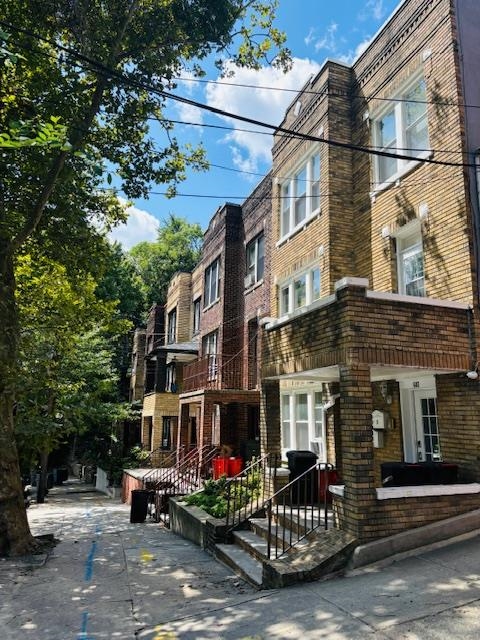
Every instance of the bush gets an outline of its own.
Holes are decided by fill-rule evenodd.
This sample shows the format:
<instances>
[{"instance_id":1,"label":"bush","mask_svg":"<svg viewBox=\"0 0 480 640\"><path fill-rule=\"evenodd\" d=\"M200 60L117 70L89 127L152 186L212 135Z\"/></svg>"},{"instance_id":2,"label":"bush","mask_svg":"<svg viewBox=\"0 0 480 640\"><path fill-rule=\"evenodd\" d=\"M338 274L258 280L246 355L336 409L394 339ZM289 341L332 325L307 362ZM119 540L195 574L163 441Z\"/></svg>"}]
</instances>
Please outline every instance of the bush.
<instances>
[{"instance_id":1,"label":"bush","mask_svg":"<svg viewBox=\"0 0 480 640\"><path fill-rule=\"evenodd\" d=\"M237 510L247 505L254 499L259 497L261 493L261 477L259 472L256 471L243 478L241 482L228 482L225 475L217 480L207 480L202 491L186 496L183 500L188 504L200 507L210 515L217 518L225 517L227 513L228 497L228 491L230 494L230 502Z\"/></svg>"}]
</instances>

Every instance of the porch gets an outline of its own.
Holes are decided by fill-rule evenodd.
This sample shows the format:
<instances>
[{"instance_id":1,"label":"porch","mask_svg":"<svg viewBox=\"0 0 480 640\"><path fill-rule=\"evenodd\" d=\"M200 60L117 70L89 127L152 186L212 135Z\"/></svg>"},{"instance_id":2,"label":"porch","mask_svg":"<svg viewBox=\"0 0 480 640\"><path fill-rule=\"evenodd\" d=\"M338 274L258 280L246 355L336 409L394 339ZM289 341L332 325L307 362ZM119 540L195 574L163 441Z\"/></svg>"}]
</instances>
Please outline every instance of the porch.
<instances>
[{"instance_id":1,"label":"porch","mask_svg":"<svg viewBox=\"0 0 480 640\"><path fill-rule=\"evenodd\" d=\"M335 294L327 299L318 301L303 313L275 320L266 326L264 342L262 404L262 443L269 451L284 452L289 449L307 448L317 452L321 461L334 464L343 480L343 487L333 492L336 525L363 543L480 508L478 412L480 408L478 382L465 375L474 366L473 319L469 306L462 303L368 291L368 282L360 279L345 279L337 283ZM382 482L382 464L393 462L448 462L458 468L458 483L424 486L385 487Z\"/></svg>"}]
</instances>

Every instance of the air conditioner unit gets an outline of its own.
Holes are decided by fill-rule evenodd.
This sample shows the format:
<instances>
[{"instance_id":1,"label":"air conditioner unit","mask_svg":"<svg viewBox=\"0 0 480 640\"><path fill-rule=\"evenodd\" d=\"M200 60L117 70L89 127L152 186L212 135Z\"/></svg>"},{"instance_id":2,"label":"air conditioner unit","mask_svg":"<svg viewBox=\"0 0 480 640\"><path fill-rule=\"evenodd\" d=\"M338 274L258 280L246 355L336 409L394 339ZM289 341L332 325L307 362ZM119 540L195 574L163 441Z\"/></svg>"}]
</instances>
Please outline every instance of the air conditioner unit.
<instances>
[{"instance_id":1,"label":"air conditioner unit","mask_svg":"<svg viewBox=\"0 0 480 640\"><path fill-rule=\"evenodd\" d=\"M245 288L247 288L251 286L255 283L255 274L253 273L249 273L245 278Z\"/></svg>"}]
</instances>

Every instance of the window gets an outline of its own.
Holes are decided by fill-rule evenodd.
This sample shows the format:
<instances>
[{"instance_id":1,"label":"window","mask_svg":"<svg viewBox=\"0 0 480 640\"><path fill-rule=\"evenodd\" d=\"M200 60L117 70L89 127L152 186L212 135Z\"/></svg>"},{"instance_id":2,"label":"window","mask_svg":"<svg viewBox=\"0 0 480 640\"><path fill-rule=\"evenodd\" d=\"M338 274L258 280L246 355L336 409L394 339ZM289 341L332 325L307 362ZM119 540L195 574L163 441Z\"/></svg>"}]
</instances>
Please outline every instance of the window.
<instances>
[{"instance_id":1,"label":"window","mask_svg":"<svg viewBox=\"0 0 480 640\"><path fill-rule=\"evenodd\" d=\"M326 460L325 421L325 414L321 391L317 390L301 390L281 394L281 402L282 453L286 454L287 450L310 450L316 452L322 462Z\"/></svg>"},{"instance_id":2,"label":"window","mask_svg":"<svg viewBox=\"0 0 480 640\"><path fill-rule=\"evenodd\" d=\"M218 332L214 331L203 338L203 353L207 360L208 374L208 379L211 380L215 379L217 374L217 354Z\"/></svg>"},{"instance_id":3,"label":"window","mask_svg":"<svg viewBox=\"0 0 480 640\"><path fill-rule=\"evenodd\" d=\"M165 390L168 392L177 393L176 376L176 365L172 363L166 366L166 383Z\"/></svg>"},{"instance_id":4,"label":"window","mask_svg":"<svg viewBox=\"0 0 480 640\"><path fill-rule=\"evenodd\" d=\"M175 343L176 337L176 307L168 314L167 331L167 344Z\"/></svg>"},{"instance_id":5,"label":"window","mask_svg":"<svg viewBox=\"0 0 480 640\"><path fill-rule=\"evenodd\" d=\"M197 298L193 303L193 335L197 335L199 333L200 329L201 307L201 298Z\"/></svg>"},{"instance_id":6,"label":"window","mask_svg":"<svg viewBox=\"0 0 480 640\"><path fill-rule=\"evenodd\" d=\"M403 154L420 158L425 157L429 154L429 145L426 96L426 84L422 77L416 80L408 89L396 96L397 100L390 108L374 121L374 138L376 147L383 151ZM376 180L380 185L388 181L393 181L401 174L408 170L414 161L410 161L387 157L376 156L375 160L376 172Z\"/></svg>"},{"instance_id":7,"label":"window","mask_svg":"<svg viewBox=\"0 0 480 640\"><path fill-rule=\"evenodd\" d=\"M280 286L280 315L285 315L292 312L297 309L307 306L320 298L321 286L321 275L319 267L315 267L297 276Z\"/></svg>"},{"instance_id":8,"label":"window","mask_svg":"<svg viewBox=\"0 0 480 640\"><path fill-rule=\"evenodd\" d=\"M425 288L424 259L421 231L416 224L416 228L408 235L401 236L397 237L398 275L398 285L399 293L415 296L425 296L426 292Z\"/></svg>"},{"instance_id":9,"label":"window","mask_svg":"<svg viewBox=\"0 0 480 640\"><path fill-rule=\"evenodd\" d=\"M219 259L217 259L205 270L204 291L204 308L214 303L219 297Z\"/></svg>"},{"instance_id":10,"label":"window","mask_svg":"<svg viewBox=\"0 0 480 640\"><path fill-rule=\"evenodd\" d=\"M246 251L246 271L245 286L248 287L263 279L265 255L264 242L264 236L263 233L247 244Z\"/></svg>"},{"instance_id":11,"label":"window","mask_svg":"<svg viewBox=\"0 0 480 640\"><path fill-rule=\"evenodd\" d=\"M316 152L281 186L281 227L280 236L282 238L292 233L303 225L305 221L312 217L320 211L320 154Z\"/></svg>"},{"instance_id":12,"label":"window","mask_svg":"<svg viewBox=\"0 0 480 640\"><path fill-rule=\"evenodd\" d=\"M162 422L162 435L161 446L162 450L169 450L171 447L171 438L172 424L173 418L168 416L164 416Z\"/></svg>"}]
</instances>

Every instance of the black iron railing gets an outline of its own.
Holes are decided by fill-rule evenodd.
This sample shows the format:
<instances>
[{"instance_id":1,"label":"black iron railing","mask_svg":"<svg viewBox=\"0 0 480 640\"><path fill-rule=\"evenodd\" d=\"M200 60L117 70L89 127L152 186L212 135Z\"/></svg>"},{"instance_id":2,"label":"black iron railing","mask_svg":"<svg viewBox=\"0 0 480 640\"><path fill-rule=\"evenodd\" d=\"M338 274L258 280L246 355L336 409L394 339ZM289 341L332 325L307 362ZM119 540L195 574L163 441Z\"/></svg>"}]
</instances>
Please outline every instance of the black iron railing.
<instances>
[{"instance_id":1,"label":"black iron railing","mask_svg":"<svg viewBox=\"0 0 480 640\"><path fill-rule=\"evenodd\" d=\"M232 530L263 509L267 498L275 493L275 483L277 467L281 459L275 454L267 454L256 459L240 473L227 480L226 489L227 510L226 517L227 532Z\"/></svg>"},{"instance_id":2,"label":"black iron railing","mask_svg":"<svg viewBox=\"0 0 480 640\"><path fill-rule=\"evenodd\" d=\"M267 500L265 506L268 525L267 558L277 559L317 529L322 526L327 530L331 516L328 489L331 474L334 469L333 465L326 463L317 463L293 480Z\"/></svg>"},{"instance_id":3,"label":"black iron railing","mask_svg":"<svg viewBox=\"0 0 480 640\"><path fill-rule=\"evenodd\" d=\"M187 451L183 457L179 457L176 464L170 468L159 469L156 476L143 481L144 488L151 491L151 502L154 506L153 514L156 520L160 520L161 514L168 512L168 501L170 497L187 495L200 489L204 481L210 474L213 458L219 454L217 448L210 445L205 446Z\"/></svg>"}]
</instances>

